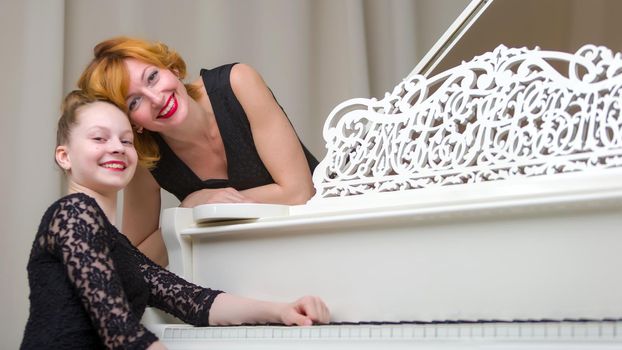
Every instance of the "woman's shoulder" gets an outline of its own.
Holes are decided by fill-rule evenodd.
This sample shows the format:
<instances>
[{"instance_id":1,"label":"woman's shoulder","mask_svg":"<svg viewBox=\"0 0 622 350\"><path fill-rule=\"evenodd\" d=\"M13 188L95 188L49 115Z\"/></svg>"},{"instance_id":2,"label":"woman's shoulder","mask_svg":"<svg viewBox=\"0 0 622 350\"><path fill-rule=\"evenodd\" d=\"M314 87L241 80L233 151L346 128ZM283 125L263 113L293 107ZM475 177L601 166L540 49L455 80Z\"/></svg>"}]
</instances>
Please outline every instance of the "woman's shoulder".
<instances>
[{"instance_id":1,"label":"woman's shoulder","mask_svg":"<svg viewBox=\"0 0 622 350\"><path fill-rule=\"evenodd\" d=\"M239 87L244 86L250 83L264 82L262 78L258 71L250 65L243 63L238 63L231 67L230 76L231 85L234 87Z\"/></svg>"},{"instance_id":2,"label":"woman's shoulder","mask_svg":"<svg viewBox=\"0 0 622 350\"><path fill-rule=\"evenodd\" d=\"M230 77L232 73L233 68L239 65L239 63L235 62L221 65L213 68L203 68L200 72L200 76L197 80L192 83L192 85L200 86L202 85L208 93L215 90L230 86Z\"/></svg>"},{"instance_id":3,"label":"woman's shoulder","mask_svg":"<svg viewBox=\"0 0 622 350\"><path fill-rule=\"evenodd\" d=\"M213 74L224 74L228 75L234 66L240 65L242 63L236 62L232 62L209 68L203 68L199 71L201 76Z\"/></svg>"},{"instance_id":4,"label":"woman's shoulder","mask_svg":"<svg viewBox=\"0 0 622 350\"><path fill-rule=\"evenodd\" d=\"M220 82L226 82L234 85L247 84L249 81L262 80L261 76L257 70L249 64L237 62L226 64L213 68L207 69L205 68L201 69L200 77L192 84L203 83L207 86L213 81Z\"/></svg>"},{"instance_id":5,"label":"woman's shoulder","mask_svg":"<svg viewBox=\"0 0 622 350\"><path fill-rule=\"evenodd\" d=\"M251 101L255 101L263 96L268 96L267 92L269 90L266 83L263 78L257 70L248 64L240 63L232 67L229 79L231 88L236 96L239 100L244 99Z\"/></svg>"}]
</instances>

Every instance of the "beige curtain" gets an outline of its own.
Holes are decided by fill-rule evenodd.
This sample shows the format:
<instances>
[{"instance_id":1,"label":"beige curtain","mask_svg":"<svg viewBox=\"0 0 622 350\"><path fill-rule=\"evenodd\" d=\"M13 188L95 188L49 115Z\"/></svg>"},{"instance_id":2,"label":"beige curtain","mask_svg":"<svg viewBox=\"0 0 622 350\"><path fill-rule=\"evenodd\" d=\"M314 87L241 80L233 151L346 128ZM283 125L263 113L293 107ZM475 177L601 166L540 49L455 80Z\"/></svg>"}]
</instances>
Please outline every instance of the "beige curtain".
<instances>
[{"instance_id":1,"label":"beige curtain","mask_svg":"<svg viewBox=\"0 0 622 350\"><path fill-rule=\"evenodd\" d=\"M1 56L0 103L2 107L0 133L1 194L0 203L0 300L2 315L0 322L0 347L10 349L18 348L28 313L26 264L38 223L44 211L58 196L60 189L60 173L55 167L53 156L55 120L63 90L64 0L17 0L0 2L0 43L3 47Z\"/></svg>"},{"instance_id":2,"label":"beige curtain","mask_svg":"<svg viewBox=\"0 0 622 350\"><path fill-rule=\"evenodd\" d=\"M467 0L133 0L1 0L0 5L0 35L2 47L2 123L0 128L2 172L2 188L0 265L4 282L0 288L0 302L5 313L0 322L0 336L3 348L18 348L28 313L26 263L37 226L45 208L62 193L60 175L53 162L54 130L62 95L74 88L77 78L91 56L92 47L101 40L116 35L128 35L163 41L180 52L187 62L191 79L197 78L199 69L236 61L251 64L261 73L289 115L301 138L320 159L324 153L324 143L321 136L324 119L338 103L353 97L381 97L409 73L428 49L465 6ZM170 195L164 206L177 205Z\"/></svg>"},{"instance_id":3,"label":"beige curtain","mask_svg":"<svg viewBox=\"0 0 622 350\"><path fill-rule=\"evenodd\" d=\"M180 52L187 62L190 78L197 78L199 69L236 61L249 63L259 70L289 115L304 141L316 155L321 157L324 151L320 133L325 118L334 106L346 99L354 97L381 97L410 72L420 57L466 4L467 0L382 0L230 0L184 1L153 0L133 1L118 0L100 1L67 0L66 39L66 90L71 88L91 55L91 50L95 43L110 36L123 34L163 41ZM418 18L423 18L427 28L417 28ZM422 7L429 15L420 14L417 10ZM437 21L428 21L428 17L436 17Z\"/></svg>"}]
</instances>

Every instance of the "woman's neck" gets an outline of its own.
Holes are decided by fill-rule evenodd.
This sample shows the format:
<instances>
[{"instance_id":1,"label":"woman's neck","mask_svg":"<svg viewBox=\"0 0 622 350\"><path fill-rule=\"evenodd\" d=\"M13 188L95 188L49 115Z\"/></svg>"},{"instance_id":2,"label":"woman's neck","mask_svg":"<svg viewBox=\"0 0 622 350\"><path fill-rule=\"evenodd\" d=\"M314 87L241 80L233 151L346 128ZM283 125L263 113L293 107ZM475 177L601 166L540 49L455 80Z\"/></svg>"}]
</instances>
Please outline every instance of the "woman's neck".
<instances>
[{"instance_id":1,"label":"woman's neck","mask_svg":"<svg viewBox=\"0 0 622 350\"><path fill-rule=\"evenodd\" d=\"M189 147L193 147L197 142L202 143L206 139L210 139L214 132L214 128L217 128L216 121L212 111L207 109L203 104L192 99L189 99L190 103L189 102L188 114L183 124L178 126L174 131L160 134L170 146L176 146L182 148Z\"/></svg>"},{"instance_id":2,"label":"woman's neck","mask_svg":"<svg viewBox=\"0 0 622 350\"><path fill-rule=\"evenodd\" d=\"M68 187L68 194L81 193L85 194L95 199L97 203L101 208L108 219L113 225L116 225L116 219L117 191L113 191L109 193L102 193L81 185L75 183L70 180Z\"/></svg>"}]
</instances>

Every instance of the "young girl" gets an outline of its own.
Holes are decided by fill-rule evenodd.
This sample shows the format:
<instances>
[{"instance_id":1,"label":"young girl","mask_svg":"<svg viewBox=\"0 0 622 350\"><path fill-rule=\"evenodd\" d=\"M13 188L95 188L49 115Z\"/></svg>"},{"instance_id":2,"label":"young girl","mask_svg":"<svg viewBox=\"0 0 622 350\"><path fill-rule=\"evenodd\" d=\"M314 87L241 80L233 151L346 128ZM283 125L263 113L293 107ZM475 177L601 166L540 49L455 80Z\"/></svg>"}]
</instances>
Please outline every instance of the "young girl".
<instances>
[{"instance_id":1,"label":"young girl","mask_svg":"<svg viewBox=\"0 0 622 350\"><path fill-rule=\"evenodd\" d=\"M193 325L222 325L246 323L281 323L289 325L309 325L315 322L327 322L329 318L328 310L322 301L315 297L304 297L292 303L273 303L238 297L192 284L158 266L137 250L124 235L115 228L116 194L132 179L137 163L137 155L133 145L133 132L126 115L111 103L93 100L83 93L74 90L65 100L62 115L58 123L56 161L67 175L69 193L51 205L42 218L32 249L27 269L30 287L30 314L25 330L21 349L98 349L102 348L125 349L164 349L163 344L139 322L147 305L158 307Z\"/></svg>"},{"instance_id":2,"label":"young girl","mask_svg":"<svg viewBox=\"0 0 622 350\"><path fill-rule=\"evenodd\" d=\"M141 165L132 181L124 191L123 231L138 248L153 260L165 266L167 262L167 256L159 228L159 220L162 188L175 195L180 201L182 207L192 207L199 204L225 202L245 202L299 204L305 203L314 193L311 175L318 162L301 143L287 117L258 72L246 64L229 64L211 69L202 69L199 78L189 84L182 83L186 73L186 63L175 51L160 43L125 37L117 37L99 43L94 50L94 56L77 83L80 88L98 97L109 100L128 113L136 130L136 147Z\"/></svg>"}]
</instances>

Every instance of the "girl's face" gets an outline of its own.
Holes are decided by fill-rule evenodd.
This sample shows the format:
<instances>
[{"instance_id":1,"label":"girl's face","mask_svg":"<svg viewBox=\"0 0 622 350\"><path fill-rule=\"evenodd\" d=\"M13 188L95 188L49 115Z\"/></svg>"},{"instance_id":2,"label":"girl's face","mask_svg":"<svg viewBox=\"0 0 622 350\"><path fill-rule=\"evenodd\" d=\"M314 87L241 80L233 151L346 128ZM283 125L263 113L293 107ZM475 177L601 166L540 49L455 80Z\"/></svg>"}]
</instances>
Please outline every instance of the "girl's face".
<instances>
[{"instance_id":1,"label":"girl's face","mask_svg":"<svg viewBox=\"0 0 622 350\"><path fill-rule=\"evenodd\" d=\"M133 145L133 133L127 117L120 109L110 103L102 102L94 102L79 108L77 112L77 122L71 130L68 145L57 146L56 153L57 161L62 168L68 171L71 192L80 191L87 192L92 191L103 194L119 191L127 185L133 176L137 162L137 154Z\"/></svg>"},{"instance_id":2,"label":"girl's face","mask_svg":"<svg viewBox=\"0 0 622 350\"><path fill-rule=\"evenodd\" d=\"M180 124L185 120L188 109L188 95L185 87L178 77L172 71L155 66L136 59L126 59L125 63L129 74L129 90L126 100L131 120L136 125L155 132L163 132Z\"/></svg>"}]
</instances>

